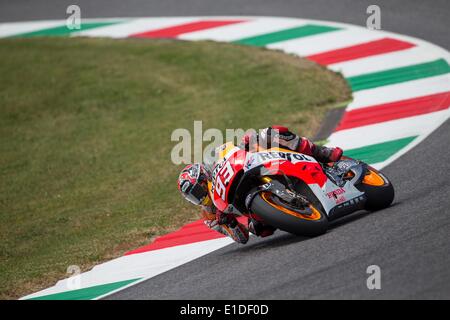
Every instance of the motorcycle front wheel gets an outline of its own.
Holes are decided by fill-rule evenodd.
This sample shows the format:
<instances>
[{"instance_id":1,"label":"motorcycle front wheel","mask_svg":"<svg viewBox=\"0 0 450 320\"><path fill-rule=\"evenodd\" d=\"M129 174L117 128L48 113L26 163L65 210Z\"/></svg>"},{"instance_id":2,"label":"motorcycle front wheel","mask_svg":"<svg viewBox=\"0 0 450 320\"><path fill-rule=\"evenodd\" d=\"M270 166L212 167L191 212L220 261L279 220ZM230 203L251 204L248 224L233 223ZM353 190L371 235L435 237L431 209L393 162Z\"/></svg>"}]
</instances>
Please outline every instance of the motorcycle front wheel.
<instances>
[{"instance_id":1,"label":"motorcycle front wheel","mask_svg":"<svg viewBox=\"0 0 450 320\"><path fill-rule=\"evenodd\" d=\"M393 186L387 177L375 169L370 166L367 173L361 182L361 183L356 186L359 190L365 193L367 200L365 204L365 209L372 211L383 209L389 207L393 201L395 195Z\"/></svg>"},{"instance_id":2,"label":"motorcycle front wheel","mask_svg":"<svg viewBox=\"0 0 450 320\"><path fill-rule=\"evenodd\" d=\"M312 213L307 215L300 213L300 210L295 210L294 208L290 208L288 204L282 202L280 199L269 192L261 192L256 195L253 200L250 207L253 213L257 215L265 221L263 222L279 229L293 234L307 236L317 236L325 233L328 228L328 220L325 214L316 206L312 202L309 206Z\"/></svg>"}]
</instances>

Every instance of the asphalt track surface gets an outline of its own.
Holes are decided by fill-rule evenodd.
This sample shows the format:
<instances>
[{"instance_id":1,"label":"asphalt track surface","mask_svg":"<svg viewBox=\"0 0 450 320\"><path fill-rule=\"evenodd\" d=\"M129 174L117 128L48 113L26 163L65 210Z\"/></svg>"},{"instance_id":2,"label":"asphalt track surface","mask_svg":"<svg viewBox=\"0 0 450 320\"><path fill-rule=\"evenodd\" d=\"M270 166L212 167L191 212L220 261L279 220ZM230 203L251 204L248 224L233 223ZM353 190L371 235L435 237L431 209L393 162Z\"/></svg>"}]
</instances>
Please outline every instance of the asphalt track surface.
<instances>
[{"instance_id":1,"label":"asphalt track surface","mask_svg":"<svg viewBox=\"0 0 450 320\"><path fill-rule=\"evenodd\" d=\"M284 299L401 298L450 298L450 122L449 120L423 142L382 171L392 180L396 190L396 197L393 207L374 213L360 212L336 222L327 234L313 239L302 238L278 231L271 237L262 239L252 238L246 246L233 244L108 297L110 299ZM289 0L280 1L264 0L230 0L226 1L190 0L177 1L173 0L155 1L151 0L18 0L14 1L0 0L0 22L45 19L64 19L66 7L70 4L80 4L83 17L116 17L208 15L255 15L295 17L326 20L365 25L367 5L378 4L381 8L382 29L421 38L450 49L449 25L450 2L446 0L418 1L313 0L309 1ZM381 268L381 290L367 290L367 267L374 264Z\"/></svg>"}]
</instances>

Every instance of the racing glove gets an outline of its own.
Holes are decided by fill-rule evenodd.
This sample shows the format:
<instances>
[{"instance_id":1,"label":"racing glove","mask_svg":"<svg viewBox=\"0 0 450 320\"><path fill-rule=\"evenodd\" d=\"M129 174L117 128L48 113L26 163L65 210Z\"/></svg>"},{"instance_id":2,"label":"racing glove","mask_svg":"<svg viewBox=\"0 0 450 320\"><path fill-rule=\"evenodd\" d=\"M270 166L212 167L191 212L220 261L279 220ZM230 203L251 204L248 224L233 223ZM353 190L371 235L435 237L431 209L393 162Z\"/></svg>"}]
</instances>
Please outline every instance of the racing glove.
<instances>
[{"instance_id":1,"label":"racing glove","mask_svg":"<svg viewBox=\"0 0 450 320\"><path fill-rule=\"evenodd\" d=\"M304 137L302 137L299 142L298 146L295 150L302 153L312 156L318 161L323 163L334 162L339 161L343 154L343 150L339 147L331 148L317 145L308 139Z\"/></svg>"},{"instance_id":2,"label":"racing glove","mask_svg":"<svg viewBox=\"0 0 450 320\"><path fill-rule=\"evenodd\" d=\"M286 127L275 125L264 129L260 131L259 138L259 143L264 147L270 148L271 147L280 147L286 148L292 150L296 150L299 144L300 138L299 136L289 131L290 130Z\"/></svg>"},{"instance_id":3,"label":"racing glove","mask_svg":"<svg viewBox=\"0 0 450 320\"><path fill-rule=\"evenodd\" d=\"M318 161L324 163L340 161L343 151L340 147L330 148L317 145L305 137L300 137L290 131L287 127L275 125L261 130L259 135L254 132L247 132L242 139L242 143L247 147L253 143L258 143L264 147L269 148L278 146L303 153L314 157Z\"/></svg>"},{"instance_id":4,"label":"racing glove","mask_svg":"<svg viewBox=\"0 0 450 320\"><path fill-rule=\"evenodd\" d=\"M316 146L314 149L313 153L313 157L317 159L320 162L326 163L327 162L336 162L340 160L344 151L341 148L337 147L333 148L329 148L324 146Z\"/></svg>"}]
</instances>

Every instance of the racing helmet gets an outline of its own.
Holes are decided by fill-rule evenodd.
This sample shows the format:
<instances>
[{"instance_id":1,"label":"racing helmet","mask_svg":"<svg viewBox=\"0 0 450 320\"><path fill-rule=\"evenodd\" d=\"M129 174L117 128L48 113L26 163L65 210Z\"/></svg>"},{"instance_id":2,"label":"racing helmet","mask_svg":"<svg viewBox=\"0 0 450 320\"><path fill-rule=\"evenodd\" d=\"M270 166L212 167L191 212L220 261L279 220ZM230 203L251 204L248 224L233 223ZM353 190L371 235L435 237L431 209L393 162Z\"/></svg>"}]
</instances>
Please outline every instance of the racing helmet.
<instances>
[{"instance_id":1,"label":"racing helmet","mask_svg":"<svg viewBox=\"0 0 450 320\"><path fill-rule=\"evenodd\" d=\"M187 166L182 170L179 176L178 181L178 188L181 193L185 199L192 203L196 205L206 205L209 199L208 190L208 180L210 179L210 175L204 165L200 163L195 163Z\"/></svg>"}]
</instances>

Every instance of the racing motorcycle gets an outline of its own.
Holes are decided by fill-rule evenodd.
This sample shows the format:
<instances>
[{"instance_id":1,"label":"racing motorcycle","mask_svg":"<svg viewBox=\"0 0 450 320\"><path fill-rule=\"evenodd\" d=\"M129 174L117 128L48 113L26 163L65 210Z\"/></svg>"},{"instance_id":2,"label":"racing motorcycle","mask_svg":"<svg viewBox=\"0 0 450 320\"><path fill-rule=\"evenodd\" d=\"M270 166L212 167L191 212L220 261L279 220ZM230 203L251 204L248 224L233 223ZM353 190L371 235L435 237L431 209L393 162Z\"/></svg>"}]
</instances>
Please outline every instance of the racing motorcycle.
<instances>
[{"instance_id":1,"label":"racing motorcycle","mask_svg":"<svg viewBox=\"0 0 450 320\"><path fill-rule=\"evenodd\" d=\"M394 198L394 188L386 176L364 162L343 156L338 162L325 164L318 163L313 157L297 152L277 147L265 149L248 150L229 142L218 147L215 154L215 159L211 162L212 178L208 185L211 197L216 207L221 211L258 220L284 231L298 235L315 236L326 232L331 221L362 209L371 211L389 207Z\"/></svg>"}]
</instances>

